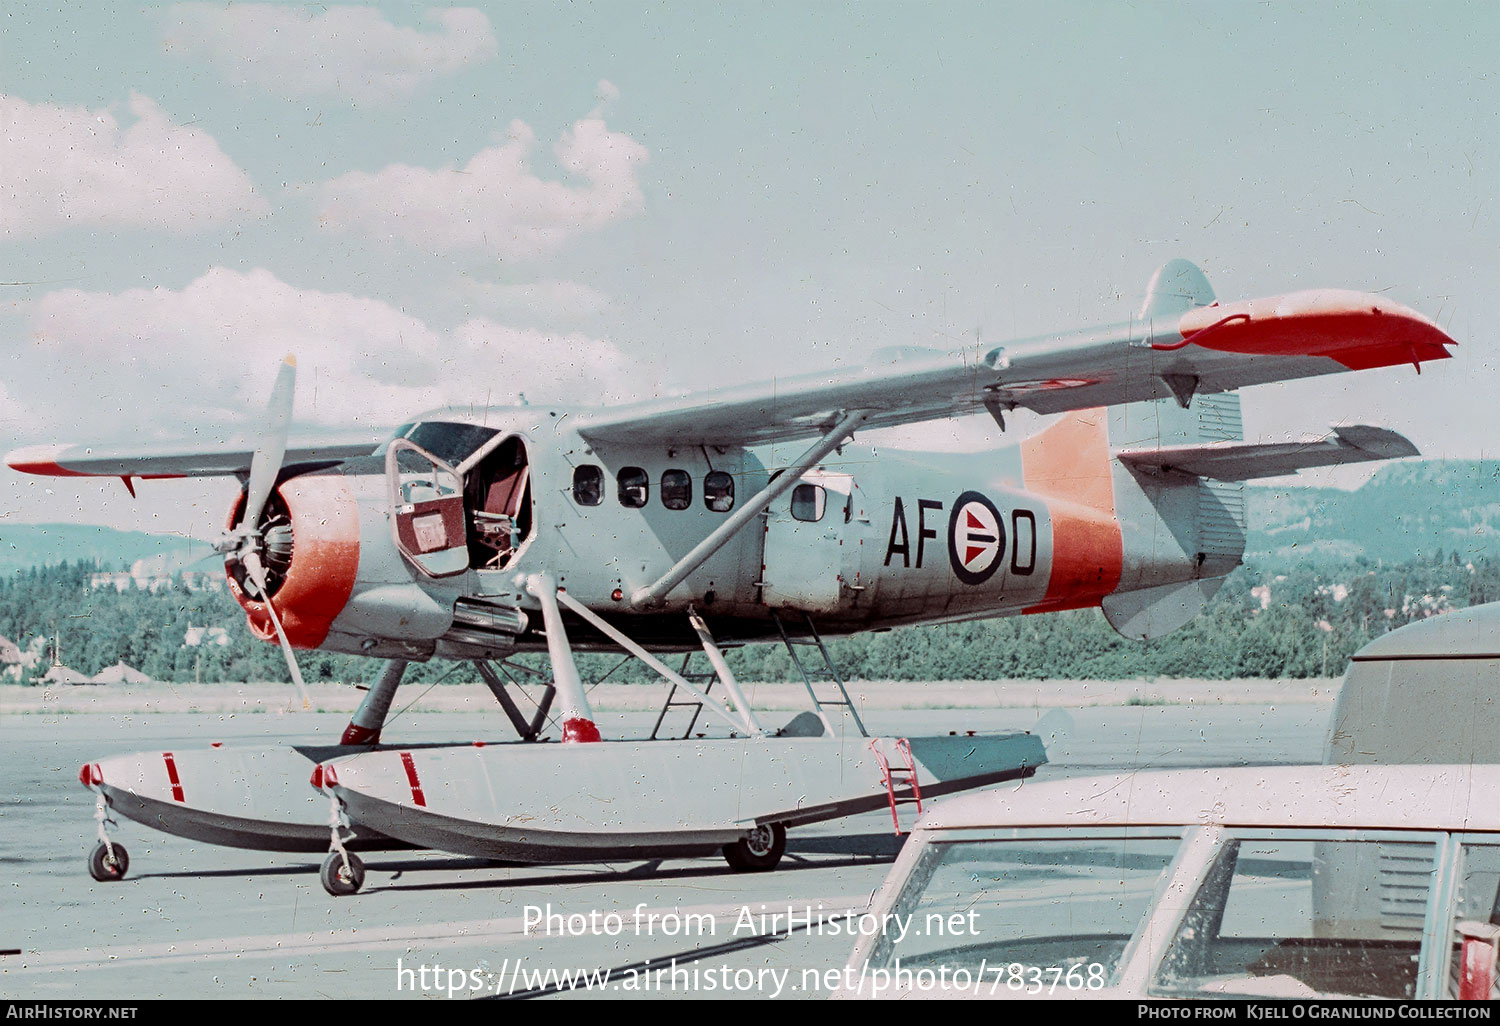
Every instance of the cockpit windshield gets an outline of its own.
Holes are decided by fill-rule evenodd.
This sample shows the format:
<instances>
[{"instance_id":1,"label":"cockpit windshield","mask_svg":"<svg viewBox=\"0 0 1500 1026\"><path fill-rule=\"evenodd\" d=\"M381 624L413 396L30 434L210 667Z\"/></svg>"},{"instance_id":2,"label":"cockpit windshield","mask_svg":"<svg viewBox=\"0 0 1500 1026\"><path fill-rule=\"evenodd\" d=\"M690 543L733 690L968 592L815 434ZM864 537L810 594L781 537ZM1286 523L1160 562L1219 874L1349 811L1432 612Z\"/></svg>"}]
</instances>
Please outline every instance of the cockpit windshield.
<instances>
[{"instance_id":1,"label":"cockpit windshield","mask_svg":"<svg viewBox=\"0 0 1500 1026\"><path fill-rule=\"evenodd\" d=\"M497 429L476 425L437 421L426 421L404 424L393 433L392 440L402 438L409 440L445 462L456 467L488 440L498 433ZM380 454L385 452L386 446L381 446Z\"/></svg>"}]
</instances>

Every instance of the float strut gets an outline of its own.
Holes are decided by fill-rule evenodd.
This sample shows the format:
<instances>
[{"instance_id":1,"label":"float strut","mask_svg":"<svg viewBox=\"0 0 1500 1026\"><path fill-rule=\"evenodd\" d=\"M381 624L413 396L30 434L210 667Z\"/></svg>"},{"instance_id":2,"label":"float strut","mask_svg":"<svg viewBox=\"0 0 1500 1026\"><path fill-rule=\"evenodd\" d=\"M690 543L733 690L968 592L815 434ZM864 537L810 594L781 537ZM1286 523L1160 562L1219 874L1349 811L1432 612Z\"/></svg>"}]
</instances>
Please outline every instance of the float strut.
<instances>
[{"instance_id":1,"label":"float strut","mask_svg":"<svg viewBox=\"0 0 1500 1026\"><path fill-rule=\"evenodd\" d=\"M549 574L535 574L527 578L526 589L541 604L554 685L556 689L563 722L563 743L596 742L601 739L574 661L558 603L559 588Z\"/></svg>"},{"instance_id":2,"label":"float strut","mask_svg":"<svg viewBox=\"0 0 1500 1026\"><path fill-rule=\"evenodd\" d=\"M555 688L549 684L531 721L528 722L507 691L505 684L485 660L474 660L473 664L487 686L502 707L519 737L526 741L535 741L543 726L555 694Z\"/></svg>"},{"instance_id":3,"label":"float strut","mask_svg":"<svg viewBox=\"0 0 1500 1026\"><path fill-rule=\"evenodd\" d=\"M378 744L383 726L394 697L408 664L406 660L392 659L387 662L380 676L367 692L341 737L340 745L355 745Z\"/></svg>"}]
</instances>

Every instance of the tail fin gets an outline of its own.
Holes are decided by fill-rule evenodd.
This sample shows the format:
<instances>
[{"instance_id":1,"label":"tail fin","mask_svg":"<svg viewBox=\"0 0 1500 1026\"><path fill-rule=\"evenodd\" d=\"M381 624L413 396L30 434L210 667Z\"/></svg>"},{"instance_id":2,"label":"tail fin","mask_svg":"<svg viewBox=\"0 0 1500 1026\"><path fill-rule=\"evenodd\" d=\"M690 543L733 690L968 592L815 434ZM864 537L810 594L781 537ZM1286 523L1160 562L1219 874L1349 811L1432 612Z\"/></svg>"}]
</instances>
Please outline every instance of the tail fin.
<instances>
[{"instance_id":1,"label":"tail fin","mask_svg":"<svg viewBox=\"0 0 1500 1026\"><path fill-rule=\"evenodd\" d=\"M1215 302L1215 295L1204 274L1198 267L1189 261L1179 258L1168 262L1156 271L1148 285L1145 299L1138 318L1141 322L1171 317L1174 327L1178 316L1190 309L1211 305Z\"/></svg>"},{"instance_id":2,"label":"tail fin","mask_svg":"<svg viewBox=\"0 0 1500 1026\"><path fill-rule=\"evenodd\" d=\"M1153 637L1170 632L1190 619L1216 590L1221 579L1242 562L1246 529L1243 483L1173 475L1145 475L1117 459L1112 470L1117 512L1123 536L1124 562L1119 588L1103 604L1106 616L1116 629L1130 637ZM1167 380L1177 397L1122 405L1109 410L1110 450L1151 450L1172 446L1197 446L1243 439L1239 395L1233 391L1194 395L1196 383ZM1140 313L1141 320L1176 318L1189 309L1213 304L1215 296L1204 274L1194 264L1178 258L1161 267L1151 279Z\"/></svg>"},{"instance_id":3,"label":"tail fin","mask_svg":"<svg viewBox=\"0 0 1500 1026\"><path fill-rule=\"evenodd\" d=\"M1157 637L1184 625L1207 603L1227 575L1242 562L1246 536L1244 485L1245 478L1293 472L1300 468L1415 455L1411 442L1389 430L1355 425L1338 428L1330 436L1297 442L1243 445L1239 396L1233 392L1198 393L1199 380L1180 371L1170 361L1141 363L1139 370L1156 375L1169 387L1173 397L1111 407L1107 414L1114 515L1119 525L1122 555L1118 585L1100 601L1106 618L1120 634L1137 639ZM1184 260L1172 260L1153 275L1139 317L1149 333L1155 320L1176 323L1189 311L1214 304L1213 292L1199 268ZM1146 349L1140 359L1152 362L1158 352Z\"/></svg>"}]
</instances>

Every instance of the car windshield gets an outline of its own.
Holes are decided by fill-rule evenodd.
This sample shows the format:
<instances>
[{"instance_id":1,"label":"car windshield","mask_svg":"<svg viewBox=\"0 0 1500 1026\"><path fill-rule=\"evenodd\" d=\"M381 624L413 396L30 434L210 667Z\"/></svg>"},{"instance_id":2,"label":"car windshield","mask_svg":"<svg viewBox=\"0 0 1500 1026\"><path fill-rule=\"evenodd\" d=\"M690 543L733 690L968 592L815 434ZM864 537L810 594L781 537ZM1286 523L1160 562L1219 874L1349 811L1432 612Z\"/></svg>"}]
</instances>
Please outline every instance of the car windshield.
<instances>
[{"instance_id":1,"label":"car windshield","mask_svg":"<svg viewBox=\"0 0 1500 1026\"><path fill-rule=\"evenodd\" d=\"M447 463L455 467L498 433L496 429L477 425L437 421L428 421L404 424L394 432L392 439L407 439ZM381 446L380 454L384 454L387 446Z\"/></svg>"},{"instance_id":2,"label":"car windshield","mask_svg":"<svg viewBox=\"0 0 1500 1026\"><path fill-rule=\"evenodd\" d=\"M1434 873L1435 844L1343 835L1326 839L1248 836L1228 839L1204 878L1158 971L1152 991L1180 996L1413 998L1415 991L1426 907Z\"/></svg>"},{"instance_id":3,"label":"car windshield","mask_svg":"<svg viewBox=\"0 0 1500 1026\"><path fill-rule=\"evenodd\" d=\"M921 854L898 897L889 929L884 930L870 957L871 968L944 969L949 973L989 973L1011 966L1058 968L1060 979L1070 973L1091 990L1105 985L1114 975L1130 940L1144 919L1156 890L1180 845L1180 831L1168 836L1129 836L1070 839L1015 839L930 843ZM1029 977L1001 982L1014 990L1051 986L1054 981L1047 974L1033 982Z\"/></svg>"}]
</instances>

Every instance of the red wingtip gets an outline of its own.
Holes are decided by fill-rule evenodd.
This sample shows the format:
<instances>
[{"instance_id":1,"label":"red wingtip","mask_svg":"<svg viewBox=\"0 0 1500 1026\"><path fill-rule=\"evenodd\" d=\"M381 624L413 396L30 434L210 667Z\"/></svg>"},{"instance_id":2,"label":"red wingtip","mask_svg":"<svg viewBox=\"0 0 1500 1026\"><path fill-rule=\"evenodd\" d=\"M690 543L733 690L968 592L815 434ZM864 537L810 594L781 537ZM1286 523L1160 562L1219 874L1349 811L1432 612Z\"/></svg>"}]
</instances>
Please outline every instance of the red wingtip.
<instances>
[{"instance_id":1,"label":"red wingtip","mask_svg":"<svg viewBox=\"0 0 1500 1026\"><path fill-rule=\"evenodd\" d=\"M56 462L57 458L69 446L59 445L38 445L19 448L6 455L6 464L13 470L42 476L63 477L90 476L83 473L64 468Z\"/></svg>"},{"instance_id":2,"label":"red wingtip","mask_svg":"<svg viewBox=\"0 0 1500 1026\"><path fill-rule=\"evenodd\" d=\"M1340 290L1315 290L1186 311L1177 325L1184 341L1207 349L1251 355L1318 356L1329 358L1352 370L1413 364L1452 357L1446 347L1458 344L1432 321L1408 307L1379 295Z\"/></svg>"}]
</instances>

